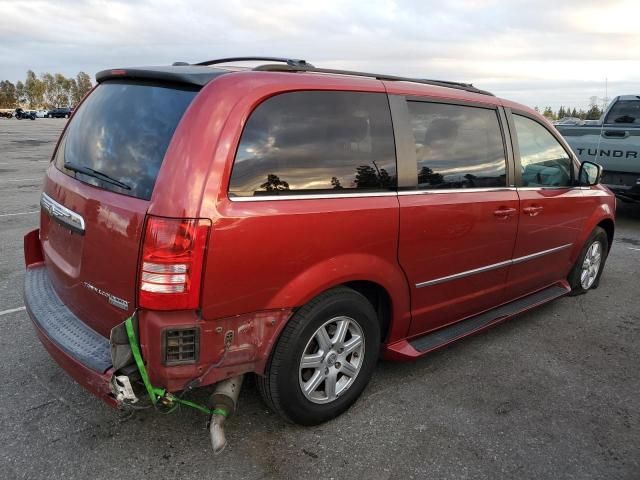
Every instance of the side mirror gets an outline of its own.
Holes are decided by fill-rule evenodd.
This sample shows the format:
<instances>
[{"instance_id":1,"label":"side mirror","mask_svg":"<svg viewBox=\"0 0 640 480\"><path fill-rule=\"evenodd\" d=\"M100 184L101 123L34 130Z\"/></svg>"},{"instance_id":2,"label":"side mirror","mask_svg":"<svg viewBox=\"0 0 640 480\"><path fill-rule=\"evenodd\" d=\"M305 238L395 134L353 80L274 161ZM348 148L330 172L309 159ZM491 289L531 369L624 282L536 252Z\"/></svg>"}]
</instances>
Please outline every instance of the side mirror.
<instances>
[{"instance_id":1,"label":"side mirror","mask_svg":"<svg viewBox=\"0 0 640 480\"><path fill-rule=\"evenodd\" d=\"M603 168L599 165L595 163L587 161L585 161L581 164L578 177L580 186L591 186L599 184L601 180Z\"/></svg>"}]
</instances>

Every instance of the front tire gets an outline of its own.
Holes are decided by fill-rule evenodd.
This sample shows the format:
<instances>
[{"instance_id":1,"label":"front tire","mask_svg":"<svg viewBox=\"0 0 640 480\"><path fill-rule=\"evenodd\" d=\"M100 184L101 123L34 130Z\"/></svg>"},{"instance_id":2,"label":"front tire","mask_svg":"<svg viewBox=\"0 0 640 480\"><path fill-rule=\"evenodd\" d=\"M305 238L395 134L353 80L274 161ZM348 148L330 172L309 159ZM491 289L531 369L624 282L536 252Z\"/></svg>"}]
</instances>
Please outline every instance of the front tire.
<instances>
[{"instance_id":1,"label":"front tire","mask_svg":"<svg viewBox=\"0 0 640 480\"><path fill-rule=\"evenodd\" d=\"M605 262L609 249L609 244L608 237L604 229L600 227L596 227L592 232L586 242L568 278L569 283L572 289L571 295L578 295L586 293L588 290L597 288L600 280Z\"/></svg>"},{"instance_id":2,"label":"front tire","mask_svg":"<svg viewBox=\"0 0 640 480\"><path fill-rule=\"evenodd\" d=\"M285 327L273 350L264 375L257 378L258 387L262 397L270 408L289 421L303 425L316 425L334 418L348 409L356 400L369 382L377 361L380 344L380 325L374 308L364 296L350 288L338 287L320 295L298 310Z\"/></svg>"}]
</instances>

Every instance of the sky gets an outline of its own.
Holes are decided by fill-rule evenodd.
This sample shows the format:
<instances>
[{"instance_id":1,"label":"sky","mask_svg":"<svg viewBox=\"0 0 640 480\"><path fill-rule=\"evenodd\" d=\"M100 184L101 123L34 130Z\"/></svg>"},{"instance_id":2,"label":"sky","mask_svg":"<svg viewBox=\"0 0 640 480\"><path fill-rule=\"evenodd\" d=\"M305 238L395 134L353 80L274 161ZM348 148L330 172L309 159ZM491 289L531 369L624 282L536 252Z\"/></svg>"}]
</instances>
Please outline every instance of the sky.
<instances>
[{"instance_id":1,"label":"sky","mask_svg":"<svg viewBox=\"0 0 640 480\"><path fill-rule=\"evenodd\" d=\"M83 0L0 0L0 79L21 80L28 69L40 72L59 72L71 77L81 70L93 75L104 68L167 64L177 61L193 62L229 56L263 55L305 59L316 66L468 82L501 96L532 106L588 108L590 98L640 93L640 0L501 0L410 0L314 1L262 0L256 1L136 0L114 1Z\"/></svg>"}]
</instances>

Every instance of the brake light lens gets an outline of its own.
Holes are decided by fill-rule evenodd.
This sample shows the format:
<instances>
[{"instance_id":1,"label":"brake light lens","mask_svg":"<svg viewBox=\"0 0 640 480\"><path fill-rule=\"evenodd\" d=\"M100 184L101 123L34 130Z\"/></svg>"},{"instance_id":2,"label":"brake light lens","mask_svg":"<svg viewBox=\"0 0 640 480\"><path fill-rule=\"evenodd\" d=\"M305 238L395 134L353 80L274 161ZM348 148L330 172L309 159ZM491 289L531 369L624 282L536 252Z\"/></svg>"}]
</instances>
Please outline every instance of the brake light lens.
<instances>
[{"instance_id":1,"label":"brake light lens","mask_svg":"<svg viewBox=\"0 0 640 480\"><path fill-rule=\"evenodd\" d=\"M148 216L144 236L139 284L139 307L156 310L171 310L194 309L199 307L203 264L211 222L206 219L179 219Z\"/></svg>"}]
</instances>

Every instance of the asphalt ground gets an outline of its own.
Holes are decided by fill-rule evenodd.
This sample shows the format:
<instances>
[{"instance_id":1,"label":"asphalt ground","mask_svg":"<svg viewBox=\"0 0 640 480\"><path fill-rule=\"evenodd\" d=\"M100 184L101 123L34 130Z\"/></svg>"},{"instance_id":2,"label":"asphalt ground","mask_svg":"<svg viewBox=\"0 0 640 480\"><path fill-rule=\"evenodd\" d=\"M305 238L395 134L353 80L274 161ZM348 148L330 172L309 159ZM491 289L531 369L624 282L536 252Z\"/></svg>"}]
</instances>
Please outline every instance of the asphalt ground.
<instances>
[{"instance_id":1,"label":"asphalt ground","mask_svg":"<svg viewBox=\"0 0 640 480\"><path fill-rule=\"evenodd\" d=\"M23 234L38 226L38 203L42 175L65 120L49 119L0 121L0 479L75 479L176 478L197 479L321 478L548 479L640 479L640 206L620 205L616 237L600 287L584 296L560 299L489 331L460 342L411 364L381 362L361 399L345 415L320 427L304 428L287 424L264 406L251 379L241 393L239 414L228 423L229 447L219 458L211 455L204 415L188 408L166 416L148 410L132 413L113 411L79 387L54 363L37 339L22 304ZM194 398L204 400L208 392L201 392Z\"/></svg>"}]
</instances>

